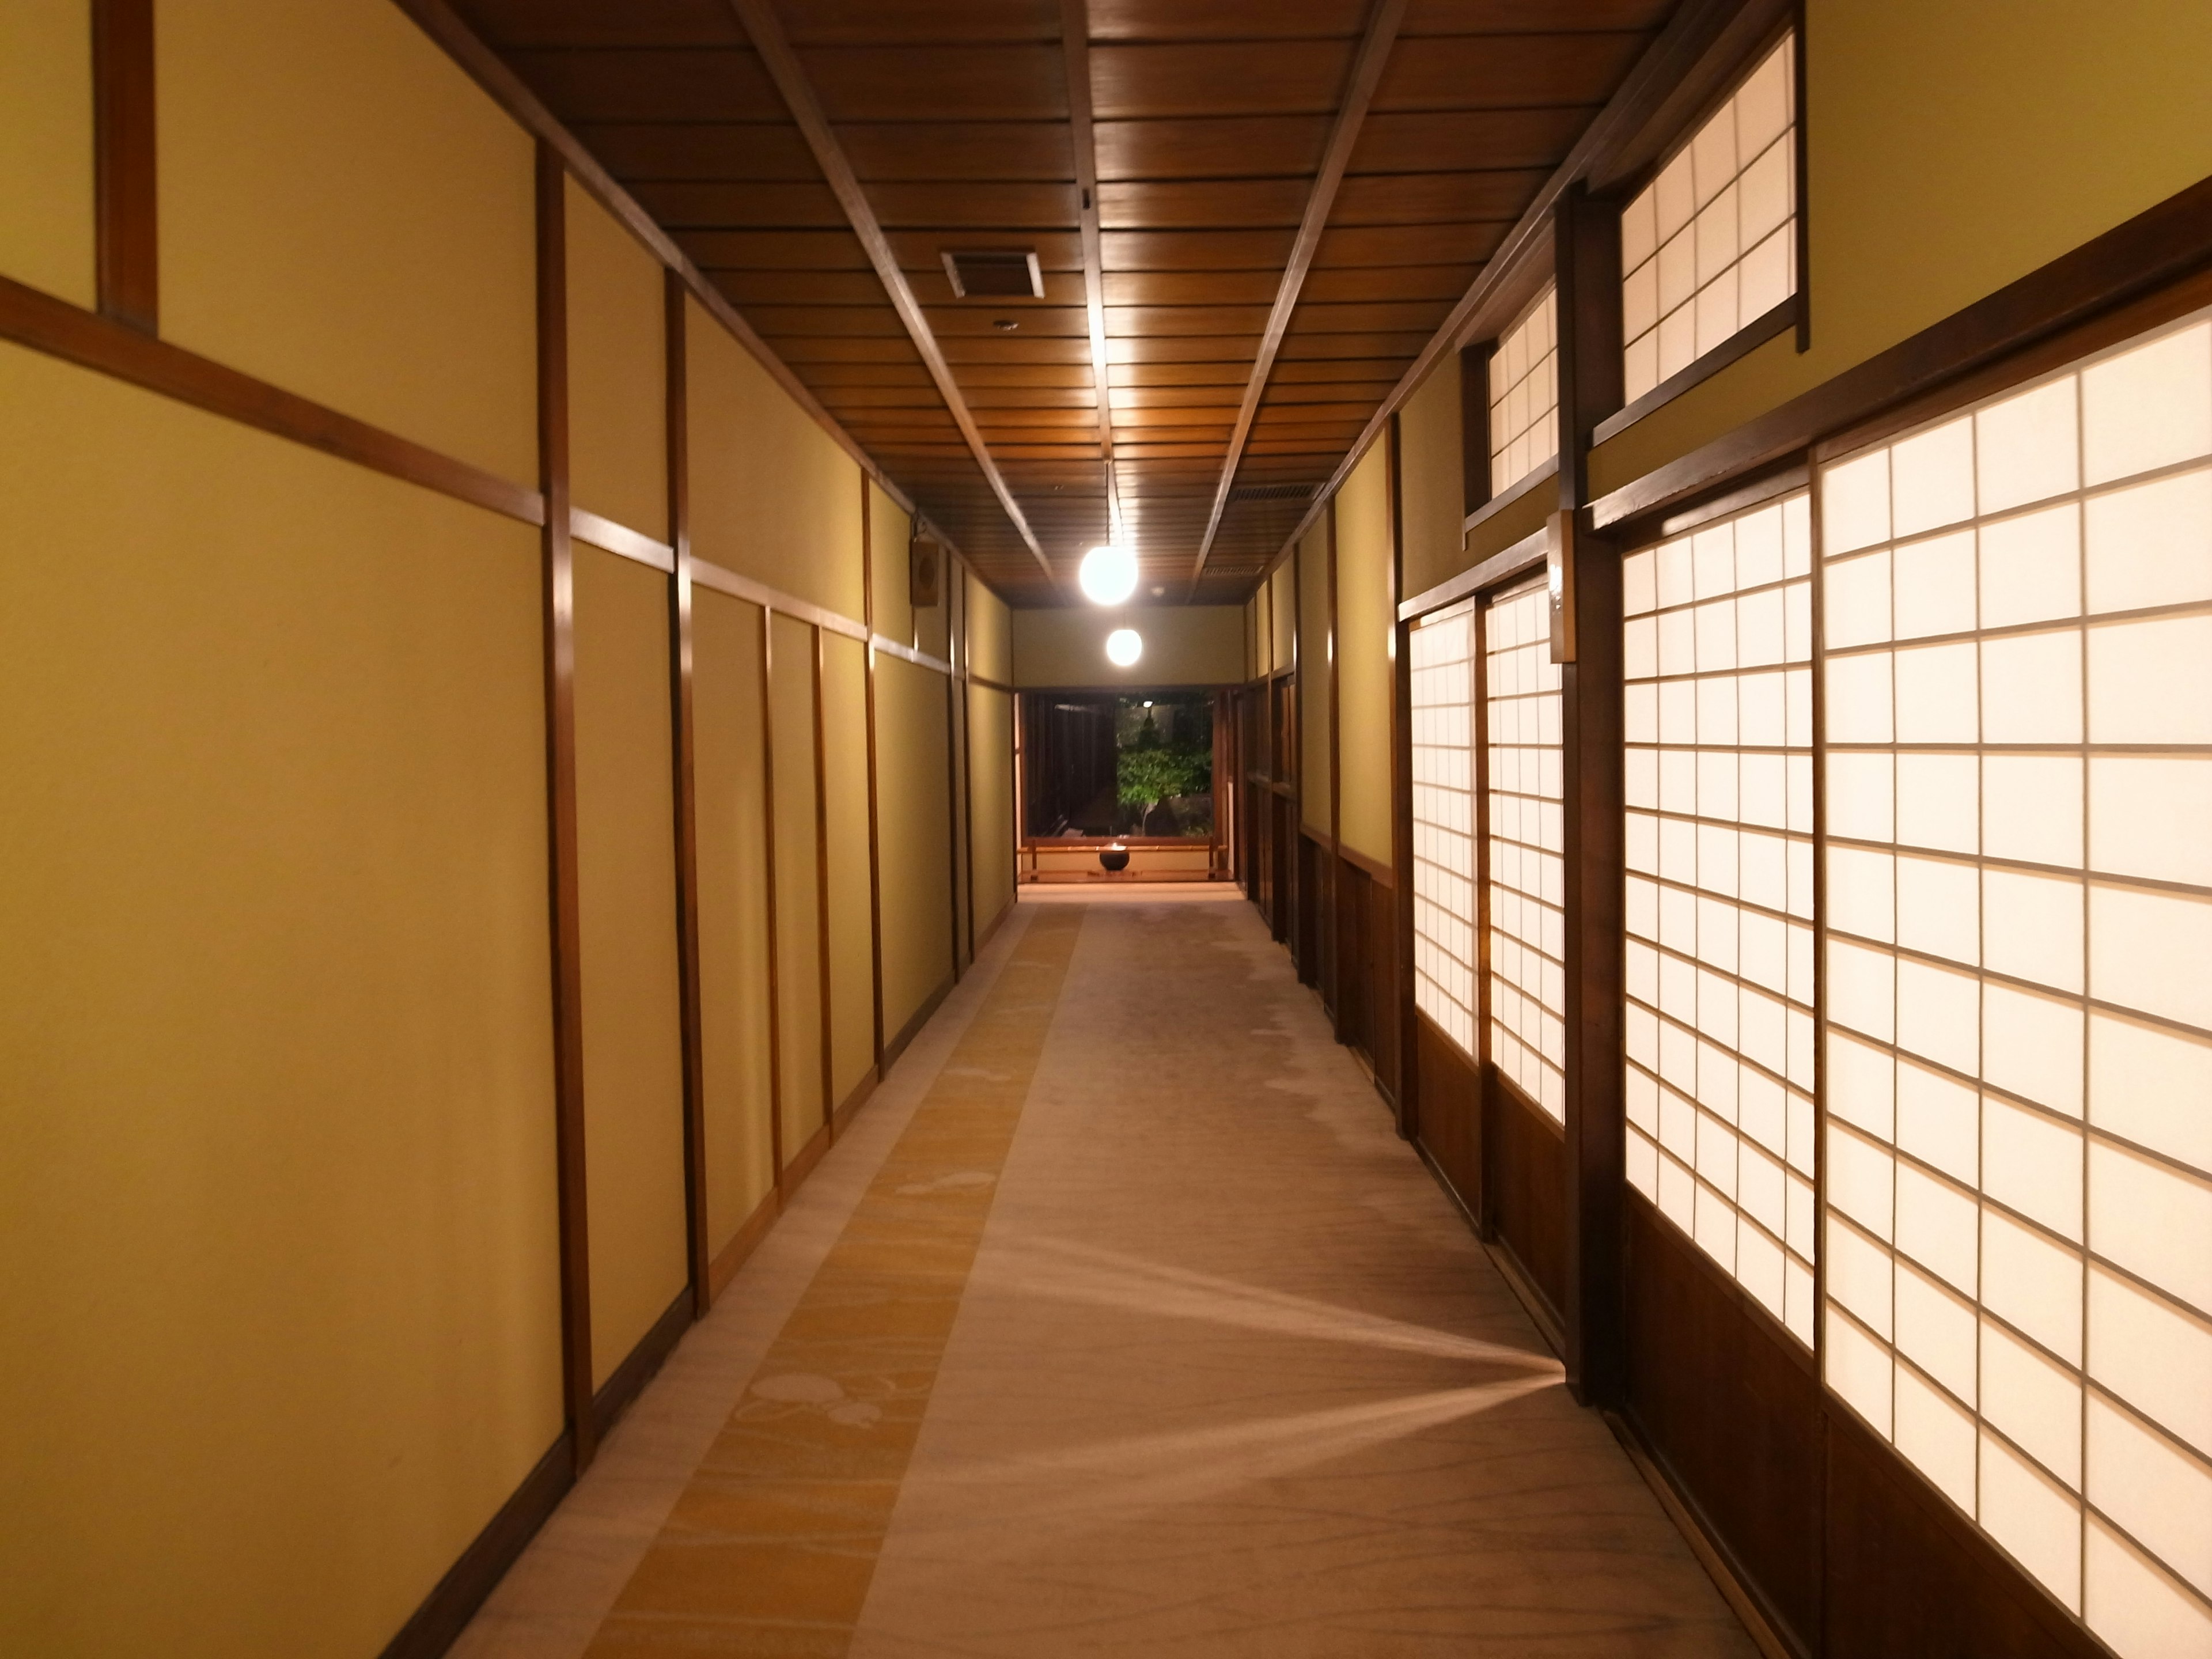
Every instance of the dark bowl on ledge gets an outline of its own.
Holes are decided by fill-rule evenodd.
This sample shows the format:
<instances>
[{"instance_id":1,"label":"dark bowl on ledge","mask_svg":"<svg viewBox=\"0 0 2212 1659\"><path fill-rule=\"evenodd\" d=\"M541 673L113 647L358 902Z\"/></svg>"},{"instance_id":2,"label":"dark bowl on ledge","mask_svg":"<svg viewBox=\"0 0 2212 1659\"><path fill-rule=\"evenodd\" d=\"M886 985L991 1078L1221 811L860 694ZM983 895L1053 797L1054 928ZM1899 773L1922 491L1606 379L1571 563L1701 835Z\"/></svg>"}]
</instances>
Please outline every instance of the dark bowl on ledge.
<instances>
[{"instance_id":1,"label":"dark bowl on ledge","mask_svg":"<svg viewBox=\"0 0 2212 1659\"><path fill-rule=\"evenodd\" d=\"M1120 872L1127 867L1130 858L1129 849L1120 845L1100 849L1098 856L1102 868L1109 872Z\"/></svg>"}]
</instances>

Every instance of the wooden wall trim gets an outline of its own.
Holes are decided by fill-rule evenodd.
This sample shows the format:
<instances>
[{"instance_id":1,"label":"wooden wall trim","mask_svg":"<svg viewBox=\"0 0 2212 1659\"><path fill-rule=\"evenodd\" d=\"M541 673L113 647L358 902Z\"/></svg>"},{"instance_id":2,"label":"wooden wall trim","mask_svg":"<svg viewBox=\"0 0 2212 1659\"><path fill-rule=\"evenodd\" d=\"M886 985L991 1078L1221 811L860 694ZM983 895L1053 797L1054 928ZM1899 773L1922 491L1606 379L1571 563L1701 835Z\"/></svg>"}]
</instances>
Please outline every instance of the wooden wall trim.
<instances>
[{"instance_id":1,"label":"wooden wall trim","mask_svg":"<svg viewBox=\"0 0 2212 1659\"><path fill-rule=\"evenodd\" d=\"M673 539L669 574L678 923L687 1251L694 1316L703 1317L712 1300L706 1134L696 762L694 606L689 526L688 403L685 304L681 283L670 272L664 281L665 437L667 483L667 520Z\"/></svg>"},{"instance_id":2,"label":"wooden wall trim","mask_svg":"<svg viewBox=\"0 0 2212 1659\"><path fill-rule=\"evenodd\" d=\"M784 1060L781 1018L783 990L781 975L780 907L776 852L775 758L773 661L775 612L763 606L760 614L760 661L759 681L762 736L762 815L767 941L771 1168L779 1200L789 1197L785 1183L786 1152L783 1133Z\"/></svg>"},{"instance_id":3,"label":"wooden wall trim","mask_svg":"<svg viewBox=\"0 0 2212 1659\"><path fill-rule=\"evenodd\" d=\"M1403 501L1402 422L1395 413L1389 428L1389 510L1392 543L1385 612L1392 620L1392 683L1389 705L1390 811L1393 872L1389 878L1370 874L1375 882L1389 889L1390 936L1385 957L1391 969L1388 987L1376 987L1376 1006L1369 1016L1375 1027L1391 1030L1395 1111L1401 1136L1413 1141L1419 1134L1419 1048L1413 994L1415 957L1410 630L1397 617L1404 590L1405 545Z\"/></svg>"},{"instance_id":4,"label":"wooden wall trim","mask_svg":"<svg viewBox=\"0 0 2212 1659\"><path fill-rule=\"evenodd\" d=\"M1341 653L1339 635L1338 514L1333 508L1326 516L1323 630L1327 659L1330 666L1327 694L1328 756L1326 850L1333 856L1321 862L1322 893L1315 895L1328 927L1315 929L1319 959L1314 965L1316 984L1323 989L1325 1006L1331 1017L1334 1037L1340 1043L1348 1042L1352 1036L1345 983L1346 976L1345 908L1347 884L1340 875L1337 856L1345 853L1341 835Z\"/></svg>"},{"instance_id":5,"label":"wooden wall trim","mask_svg":"<svg viewBox=\"0 0 2212 1659\"><path fill-rule=\"evenodd\" d=\"M536 158L538 410L541 483L547 507L542 532L551 956L555 1048L556 1139L564 1396L578 1474L590 1465L599 1441L592 1407L592 1346L585 1119L574 703L574 582L568 511L568 406L564 173L557 154L541 143Z\"/></svg>"},{"instance_id":6,"label":"wooden wall trim","mask_svg":"<svg viewBox=\"0 0 2212 1659\"><path fill-rule=\"evenodd\" d=\"M150 336L158 333L159 261L155 62L153 0L92 0L95 180L95 253L97 304L102 316Z\"/></svg>"},{"instance_id":7,"label":"wooden wall trim","mask_svg":"<svg viewBox=\"0 0 2212 1659\"><path fill-rule=\"evenodd\" d=\"M0 277L0 337L117 379L196 408L534 526L544 523L544 494L147 335L139 329L76 307L5 277Z\"/></svg>"},{"instance_id":8,"label":"wooden wall trim","mask_svg":"<svg viewBox=\"0 0 2212 1659\"><path fill-rule=\"evenodd\" d=\"M2212 264L2212 179L2197 183L1911 337L1593 503L1592 522L1604 527L1666 507L1817 442L2128 302L2172 285Z\"/></svg>"},{"instance_id":9,"label":"wooden wall trim","mask_svg":"<svg viewBox=\"0 0 2212 1659\"><path fill-rule=\"evenodd\" d=\"M1194 598L1265 391L1377 86L1398 37L1408 0L1375 0L1317 170L1258 346L1223 461L1207 522L1191 571L1189 597Z\"/></svg>"},{"instance_id":10,"label":"wooden wall trim","mask_svg":"<svg viewBox=\"0 0 2212 1659\"><path fill-rule=\"evenodd\" d=\"M657 1373L694 1321L695 1297L689 1285L672 1302L595 1394L592 1402L592 1414L598 1436L603 1439Z\"/></svg>"},{"instance_id":11,"label":"wooden wall trim","mask_svg":"<svg viewBox=\"0 0 2212 1659\"><path fill-rule=\"evenodd\" d=\"M1462 599L1522 577L1544 564L1549 536L1548 529L1540 529L1465 571L1400 605L1398 613L1401 622L1411 622Z\"/></svg>"},{"instance_id":12,"label":"wooden wall trim","mask_svg":"<svg viewBox=\"0 0 2212 1659\"><path fill-rule=\"evenodd\" d=\"M826 721L823 704L825 635L818 626L812 633L811 671L813 701L813 767L817 904L820 1085L826 1129L832 1142L836 1134L836 1115L833 977L827 794Z\"/></svg>"},{"instance_id":13,"label":"wooden wall trim","mask_svg":"<svg viewBox=\"0 0 2212 1659\"><path fill-rule=\"evenodd\" d=\"M905 510L915 511L914 501L830 413L663 229L444 0L393 0L400 9L527 133L554 148L579 182L667 269L675 272L687 290L763 367L781 388Z\"/></svg>"},{"instance_id":14,"label":"wooden wall trim","mask_svg":"<svg viewBox=\"0 0 2212 1659\"><path fill-rule=\"evenodd\" d=\"M411 1616L380 1651L380 1659L441 1659L574 1483L574 1465L570 1437L565 1429L498 1510L464 1550Z\"/></svg>"},{"instance_id":15,"label":"wooden wall trim","mask_svg":"<svg viewBox=\"0 0 2212 1659\"><path fill-rule=\"evenodd\" d=\"M947 659L941 659L878 635L872 637L872 643L877 651L950 678L954 672L952 664Z\"/></svg>"},{"instance_id":16,"label":"wooden wall trim","mask_svg":"<svg viewBox=\"0 0 2212 1659\"><path fill-rule=\"evenodd\" d=\"M860 480L862 573L863 576L865 709L872 1018L872 1052L875 1074L880 1079L885 1070L884 1012L879 787L878 772L878 711L874 618L872 498L867 480Z\"/></svg>"},{"instance_id":17,"label":"wooden wall trim","mask_svg":"<svg viewBox=\"0 0 2212 1659\"><path fill-rule=\"evenodd\" d=\"M1492 460L1487 370L1497 343L1491 339L1460 348L1462 498L1463 521L1469 521L1491 499Z\"/></svg>"},{"instance_id":18,"label":"wooden wall trim","mask_svg":"<svg viewBox=\"0 0 2212 1659\"><path fill-rule=\"evenodd\" d=\"M834 1132L830 1117L825 1112L825 1118L792 1156L781 1176L783 1202L787 1205L813 1172L829 1151Z\"/></svg>"},{"instance_id":19,"label":"wooden wall trim","mask_svg":"<svg viewBox=\"0 0 2212 1659\"><path fill-rule=\"evenodd\" d=\"M672 575L676 573L678 559L674 547L606 518L572 505L569 514L572 538Z\"/></svg>"},{"instance_id":20,"label":"wooden wall trim","mask_svg":"<svg viewBox=\"0 0 2212 1659\"><path fill-rule=\"evenodd\" d=\"M848 1132L850 1124L860 1110L872 1098L878 1085L879 1077L872 1065L843 1100L837 1103L831 1116L831 1132L833 1139L841 1138Z\"/></svg>"},{"instance_id":21,"label":"wooden wall trim","mask_svg":"<svg viewBox=\"0 0 2212 1659\"><path fill-rule=\"evenodd\" d=\"M983 477L1052 587L1059 588L1059 578L998 465L924 313L795 52L792 50L769 0L727 0L813 154L854 234L860 241Z\"/></svg>"},{"instance_id":22,"label":"wooden wall trim","mask_svg":"<svg viewBox=\"0 0 2212 1659\"><path fill-rule=\"evenodd\" d=\"M864 626L829 610L708 561L695 559L692 567L696 583L805 623L856 639L866 638Z\"/></svg>"}]
</instances>

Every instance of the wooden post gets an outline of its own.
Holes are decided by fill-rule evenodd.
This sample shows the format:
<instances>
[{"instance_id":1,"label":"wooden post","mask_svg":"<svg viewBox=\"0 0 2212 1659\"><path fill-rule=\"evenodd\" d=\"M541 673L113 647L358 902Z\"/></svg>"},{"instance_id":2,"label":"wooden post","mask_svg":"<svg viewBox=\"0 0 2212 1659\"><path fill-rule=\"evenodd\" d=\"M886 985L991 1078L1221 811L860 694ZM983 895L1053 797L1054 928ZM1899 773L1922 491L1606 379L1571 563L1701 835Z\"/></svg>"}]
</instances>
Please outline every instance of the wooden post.
<instances>
[{"instance_id":1,"label":"wooden post","mask_svg":"<svg viewBox=\"0 0 2212 1659\"><path fill-rule=\"evenodd\" d=\"M1559 497L1552 527L1565 609L1554 647L1571 653L1562 664L1566 937L1566 1283L1564 1316L1568 1384L1583 1403L1610 1407L1622 1401L1626 1375L1623 1206L1625 1200L1624 1005L1625 898L1620 559L1611 544L1588 532L1588 454L1595 422L1620 404L1621 374L1619 216L1609 204L1590 201L1578 182L1563 196L1555 213L1559 330Z\"/></svg>"}]
</instances>

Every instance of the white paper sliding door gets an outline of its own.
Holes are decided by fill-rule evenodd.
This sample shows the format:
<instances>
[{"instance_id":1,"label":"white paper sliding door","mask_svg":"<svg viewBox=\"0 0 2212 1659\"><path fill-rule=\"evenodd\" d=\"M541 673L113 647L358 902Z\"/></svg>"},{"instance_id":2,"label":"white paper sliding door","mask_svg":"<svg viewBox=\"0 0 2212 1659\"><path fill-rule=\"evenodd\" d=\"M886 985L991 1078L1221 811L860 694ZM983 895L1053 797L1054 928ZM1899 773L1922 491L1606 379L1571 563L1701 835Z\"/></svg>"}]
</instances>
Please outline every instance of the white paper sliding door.
<instances>
[{"instance_id":1,"label":"white paper sliding door","mask_svg":"<svg viewBox=\"0 0 2212 1659\"><path fill-rule=\"evenodd\" d=\"M1486 773L1485 843L1488 908L1487 976L1490 1057L1496 1069L1556 1122L1565 1120L1565 1004L1561 671L1551 659L1547 597L1541 580L1492 600L1482 613Z\"/></svg>"},{"instance_id":2,"label":"white paper sliding door","mask_svg":"<svg viewBox=\"0 0 2212 1659\"><path fill-rule=\"evenodd\" d=\"M1814 1340L1814 891L1810 510L1802 491L1631 555L1624 567L1628 1166L1630 1182L1802 1342Z\"/></svg>"},{"instance_id":3,"label":"white paper sliding door","mask_svg":"<svg viewBox=\"0 0 2212 1659\"><path fill-rule=\"evenodd\" d=\"M1471 602L1423 618L1409 629L1416 1006L1472 1059L1478 1054L1478 1021L1474 721L1474 614Z\"/></svg>"},{"instance_id":4,"label":"white paper sliding door","mask_svg":"<svg viewBox=\"0 0 2212 1659\"><path fill-rule=\"evenodd\" d=\"M2197 317L1823 469L1821 488L1826 762L1826 1373L1832 1388L2056 1595L2124 1656L2212 1653L2212 324Z\"/></svg>"}]
</instances>

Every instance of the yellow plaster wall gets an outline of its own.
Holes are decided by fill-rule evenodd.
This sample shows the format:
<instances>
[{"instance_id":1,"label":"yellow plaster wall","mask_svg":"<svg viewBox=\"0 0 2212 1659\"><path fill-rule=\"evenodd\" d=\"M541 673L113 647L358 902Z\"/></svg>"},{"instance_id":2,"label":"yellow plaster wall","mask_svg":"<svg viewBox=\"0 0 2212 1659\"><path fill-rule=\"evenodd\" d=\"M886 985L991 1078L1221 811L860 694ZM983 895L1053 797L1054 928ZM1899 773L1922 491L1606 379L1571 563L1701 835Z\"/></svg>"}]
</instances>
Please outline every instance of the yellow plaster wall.
<instances>
[{"instance_id":1,"label":"yellow plaster wall","mask_svg":"<svg viewBox=\"0 0 2212 1659\"><path fill-rule=\"evenodd\" d=\"M164 337L185 347L516 481L537 480L532 143L391 0L186 0L156 9L161 316Z\"/></svg>"},{"instance_id":2,"label":"yellow plaster wall","mask_svg":"<svg viewBox=\"0 0 2212 1659\"><path fill-rule=\"evenodd\" d=\"M1295 595L1297 574L1293 561L1285 560L1270 575L1267 593L1273 666L1279 671L1298 666L1294 653L1297 616Z\"/></svg>"},{"instance_id":3,"label":"yellow plaster wall","mask_svg":"<svg viewBox=\"0 0 2212 1659\"><path fill-rule=\"evenodd\" d=\"M1011 616L1006 602L971 574L965 576L967 598L967 667L975 674L1006 685L1012 683Z\"/></svg>"},{"instance_id":4,"label":"yellow plaster wall","mask_svg":"<svg viewBox=\"0 0 2212 1659\"><path fill-rule=\"evenodd\" d=\"M678 970L666 576L653 568L580 544L575 547L575 732L586 1152L594 1387L604 1383L686 1284L680 1009Z\"/></svg>"},{"instance_id":5,"label":"yellow plaster wall","mask_svg":"<svg viewBox=\"0 0 2212 1659\"><path fill-rule=\"evenodd\" d=\"M1328 629L1331 604L1328 576L1330 518L1325 512L1299 544L1292 564L1298 586L1298 660L1302 666L1297 683L1302 822L1325 836L1334 833L1329 796L1330 682L1334 665L1330 656Z\"/></svg>"},{"instance_id":6,"label":"yellow plaster wall","mask_svg":"<svg viewBox=\"0 0 2212 1659\"><path fill-rule=\"evenodd\" d=\"M1012 783L1012 696L971 683L968 689L969 742L969 813L976 937L980 939L1013 897L1015 878Z\"/></svg>"},{"instance_id":7,"label":"yellow plaster wall","mask_svg":"<svg viewBox=\"0 0 2212 1659\"><path fill-rule=\"evenodd\" d=\"M699 889L703 1125L706 1152L709 1251L719 1253L774 1188L769 1054L769 951L760 608L718 592L695 589L693 709Z\"/></svg>"},{"instance_id":8,"label":"yellow plaster wall","mask_svg":"<svg viewBox=\"0 0 2212 1659\"><path fill-rule=\"evenodd\" d=\"M945 881L951 858L949 834L948 726L945 677L886 654L877 660L878 810L885 1037L891 1041L950 975L951 967L951 910Z\"/></svg>"},{"instance_id":9,"label":"yellow plaster wall","mask_svg":"<svg viewBox=\"0 0 2212 1659\"><path fill-rule=\"evenodd\" d=\"M90 0L10 0L0 9L0 273L87 308L95 307L94 149Z\"/></svg>"},{"instance_id":10,"label":"yellow plaster wall","mask_svg":"<svg viewBox=\"0 0 2212 1659\"><path fill-rule=\"evenodd\" d=\"M1435 586L1468 567L1463 530L1466 489L1462 437L1460 361L1457 353L1449 351L1399 412L1398 429L1401 457L1401 507L1403 517L1404 588L1408 598Z\"/></svg>"},{"instance_id":11,"label":"yellow plaster wall","mask_svg":"<svg viewBox=\"0 0 2212 1659\"><path fill-rule=\"evenodd\" d=\"M861 1084L874 1060L872 899L869 854L868 786L866 726L866 651L857 640L824 633L823 700L828 847L834 1092L840 1104Z\"/></svg>"},{"instance_id":12,"label":"yellow plaster wall","mask_svg":"<svg viewBox=\"0 0 2212 1659\"><path fill-rule=\"evenodd\" d=\"M854 620L862 617L860 469L828 434L696 301L686 299L692 545L699 556Z\"/></svg>"},{"instance_id":13,"label":"yellow plaster wall","mask_svg":"<svg viewBox=\"0 0 2212 1659\"><path fill-rule=\"evenodd\" d=\"M0 621L0 1653L200 1658L378 1652L555 1440L561 1425L538 552L534 531L36 355L0 344L0 483L15 546Z\"/></svg>"},{"instance_id":14,"label":"yellow plaster wall","mask_svg":"<svg viewBox=\"0 0 2212 1659\"><path fill-rule=\"evenodd\" d=\"M1243 625L1247 679L1259 678L1266 672L1261 633L1260 592L1256 591L1253 597L1245 602Z\"/></svg>"},{"instance_id":15,"label":"yellow plaster wall","mask_svg":"<svg viewBox=\"0 0 2212 1659\"><path fill-rule=\"evenodd\" d=\"M2212 9L2197 0L2130 0L2118 6L2073 0L1808 0L1807 52L1813 349L1800 356L1789 338L1771 342L1603 445L1591 458L1593 487L1613 489L1953 313L2212 173L2212 99L2205 95L2203 65L2212 59Z\"/></svg>"},{"instance_id":16,"label":"yellow plaster wall","mask_svg":"<svg viewBox=\"0 0 2212 1659\"><path fill-rule=\"evenodd\" d=\"M1115 612L1086 605L1064 609L1024 609L1010 613L1013 684L1019 687L1097 687L1231 684L1242 680L1243 669L1243 617L1241 607L1160 605ZM1112 630L1127 625L1142 635L1146 647L1138 662L1127 669L1116 668L1104 655L1104 640Z\"/></svg>"},{"instance_id":17,"label":"yellow plaster wall","mask_svg":"<svg viewBox=\"0 0 2212 1659\"><path fill-rule=\"evenodd\" d=\"M824 1121L822 1041L823 1012L820 981L822 941L819 912L814 676L815 629L785 615L772 617L769 694L773 733L776 925L782 1153L787 1164Z\"/></svg>"},{"instance_id":18,"label":"yellow plaster wall","mask_svg":"<svg viewBox=\"0 0 2212 1659\"><path fill-rule=\"evenodd\" d=\"M1393 555L1387 441L1376 444L1356 466L1336 497L1339 712L1344 734L1339 747L1340 837L1346 845L1382 863L1392 862L1390 793L1392 767L1390 730L1395 652L1395 619L1391 595Z\"/></svg>"},{"instance_id":19,"label":"yellow plaster wall","mask_svg":"<svg viewBox=\"0 0 2212 1659\"><path fill-rule=\"evenodd\" d=\"M873 631L882 636L912 647L915 636L915 620L909 599L908 553L913 519L871 477L866 483L869 501L869 533L873 594Z\"/></svg>"},{"instance_id":20,"label":"yellow plaster wall","mask_svg":"<svg viewBox=\"0 0 2212 1659\"><path fill-rule=\"evenodd\" d=\"M664 269L607 210L571 179L566 183L571 488L573 504L661 541L668 539Z\"/></svg>"},{"instance_id":21,"label":"yellow plaster wall","mask_svg":"<svg viewBox=\"0 0 2212 1659\"><path fill-rule=\"evenodd\" d=\"M1468 534L1462 568L1470 568L1543 529L1551 514L1558 509L1559 496L1555 477L1540 485L1484 520Z\"/></svg>"}]
</instances>

